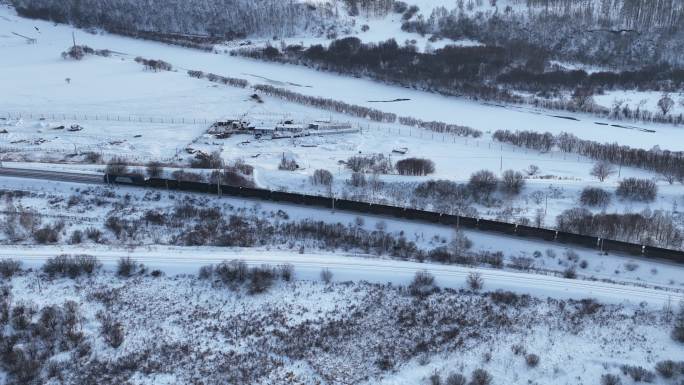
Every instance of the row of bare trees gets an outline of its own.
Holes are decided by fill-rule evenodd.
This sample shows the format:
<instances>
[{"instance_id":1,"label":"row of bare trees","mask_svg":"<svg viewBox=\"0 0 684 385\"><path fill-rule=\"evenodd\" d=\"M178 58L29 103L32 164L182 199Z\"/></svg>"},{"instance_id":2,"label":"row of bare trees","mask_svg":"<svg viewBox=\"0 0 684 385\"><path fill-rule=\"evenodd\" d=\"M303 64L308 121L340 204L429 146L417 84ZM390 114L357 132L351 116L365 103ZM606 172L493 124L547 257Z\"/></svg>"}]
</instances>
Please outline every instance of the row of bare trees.
<instances>
[{"instance_id":1,"label":"row of bare trees","mask_svg":"<svg viewBox=\"0 0 684 385\"><path fill-rule=\"evenodd\" d=\"M681 232L672 217L666 213L659 211L645 211L641 213L623 214L612 214L600 213L594 214L586 208L575 208L564 211L556 218L558 230L577 234L597 236L602 238L619 240L628 242L665 247L681 248L683 240Z\"/></svg>"},{"instance_id":2,"label":"row of bare trees","mask_svg":"<svg viewBox=\"0 0 684 385\"><path fill-rule=\"evenodd\" d=\"M564 133L555 136L550 133L540 133L532 131L516 131L500 130L493 133L493 138L498 141L545 152L549 151L554 148L558 148L562 152L579 154L590 158L615 164L640 168L657 172L665 176L668 182L672 183L676 180L684 181L684 153L656 149L648 150L621 145L617 143L602 143L594 141L581 139L572 134Z\"/></svg>"},{"instance_id":3,"label":"row of bare trees","mask_svg":"<svg viewBox=\"0 0 684 385\"><path fill-rule=\"evenodd\" d=\"M392 123L397 120L396 114L384 112L376 109L350 104L326 98L305 95L284 89L275 87L268 85L255 85L254 89L267 95L276 97L299 104L311 106L318 108L354 116L379 122L387 122Z\"/></svg>"}]
</instances>

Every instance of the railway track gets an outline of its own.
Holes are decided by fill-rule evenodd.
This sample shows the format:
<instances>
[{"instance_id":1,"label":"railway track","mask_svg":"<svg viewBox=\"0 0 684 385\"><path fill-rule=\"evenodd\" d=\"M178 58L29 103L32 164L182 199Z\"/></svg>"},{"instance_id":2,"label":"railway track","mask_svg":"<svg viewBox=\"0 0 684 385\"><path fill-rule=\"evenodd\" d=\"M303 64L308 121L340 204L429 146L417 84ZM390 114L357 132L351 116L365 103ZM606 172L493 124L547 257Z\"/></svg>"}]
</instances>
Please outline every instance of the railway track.
<instances>
[{"instance_id":1,"label":"railway track","mask_svg":"<svg viewBox=\"0 0 684 385\"><path fill-rule=\"evenodd\" d=\"M91 184L104 184L102 176L77 173L73 173L53 171L36 170L0 167L0 176L47 180L55 181L68 182Z\"/></svg>"},{"instance_id":2,"label":"railway track","mask_svg":"<svg viewBox=\"0 0 684 385\"><path fill-rule=\"evenodd\" d=\"M636 257L665 260L684 265L684 251L668 249L602 238L594 236L569 233L559 231L485 219L452 215L423 210L327 197L261 189L212 184L201 182L190 182L156 178L145 179L141 176L107 175L107 182L142 187L224 195L243 198L256 199L351 212L363 215L376 215L453 226L458 226L468 229L491 232L503 235L522 237L546 242L559 243L600 250L602 252L614 252ZM5 176L93 184L105 184L103 175L96 175L10 168L0 168L0 176Z\"/></svg>"}]
</instances>

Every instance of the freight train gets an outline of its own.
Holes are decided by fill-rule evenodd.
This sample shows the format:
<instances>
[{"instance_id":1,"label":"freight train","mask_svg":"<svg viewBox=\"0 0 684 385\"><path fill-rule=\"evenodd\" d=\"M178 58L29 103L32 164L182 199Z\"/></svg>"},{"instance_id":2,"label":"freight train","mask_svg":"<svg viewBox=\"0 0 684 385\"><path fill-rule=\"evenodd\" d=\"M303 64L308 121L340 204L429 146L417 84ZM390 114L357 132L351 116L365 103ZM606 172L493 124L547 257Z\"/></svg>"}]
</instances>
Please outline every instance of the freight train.
<instances>
[{"instance_id":1,"label":"freight train","mask_svg":"<svg viewBox=\"0 0 684 385\"><path fill-rule=\"evenodd\" d=\"M605 252L616 252L643 257L663 259L684 264L684 251L668 249L601 238L600 237L562 232L551 229L540 228L504 222L470 217L446 214L430 211L320 196L269 190L265 189L212 184L203 182L190 182L159 178L146 178L138 174L124 174L120 175L106 174L103 181L108 184L117 184L214 194L220 193L224 195L281 202L354 212L358 213L388 216L404 219L422 221L497 233L596 249Z\"/></svg>"}]
</instances>

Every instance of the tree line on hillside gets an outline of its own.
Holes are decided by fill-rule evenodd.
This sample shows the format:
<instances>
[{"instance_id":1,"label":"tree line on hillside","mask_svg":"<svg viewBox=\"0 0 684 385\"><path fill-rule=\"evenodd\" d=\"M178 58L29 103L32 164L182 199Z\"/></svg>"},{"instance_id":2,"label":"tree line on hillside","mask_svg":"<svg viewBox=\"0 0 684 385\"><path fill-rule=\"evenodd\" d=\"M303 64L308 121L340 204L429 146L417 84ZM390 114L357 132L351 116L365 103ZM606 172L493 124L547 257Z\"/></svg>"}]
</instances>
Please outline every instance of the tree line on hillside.
<instances>
[{"instance_id":1,"label":"tree line on hillside","mask_svg":"<svg viewBox=\"0 0 684 385\"><path fill-rule=\"evenodd\" d=\"M586 112L612 118L651 121L678 124L684 123L684 114L670 115L671 107L654 112L639 108L632 110L622 102L610 108L599 106L593 101L593 95L613 89L637 89L662 91L666 94L680 90L684 84L684 70L667 64L651 65L639 69L616 72L603 71L590 74L583 70L546 69L548 60L542 59L542 63L531 63L538 58L544 58L546 54L533 47L524 48L518 45L460 46L447 46L440 49L421 52L413 44L400 45L393 39L377 43L364 43L356 37L348 37L332 41L328 47L313 45L307 48L296 44L282 47L245 48L234 50L233 54L262 60L303 65L320 70L362 77L370 77L379 81L445 94L510 103L530 103L547 108ZM511 92L511 87L534 92L533 96L525 96Z\"/></svg>"},{"instance_id":2,"label":"tree line on hillside","mask_svg":"<svg viewBox=\"0 0 684 385\"><path fill-rule=\"evenodd\" d=\"M403 22L402 30L455 39L473 39L489 45L498 45L520 50L528 59L526 64L537 65L548 59L564 60L622 68L657 63L684 64L682 35L684 16L684 3L678 0L658 0L654 1L632 0L600 0L592 1L542 0L538 1L516 0L521 6L514 8L509 5L486 8L481 12L467 12L460 0L455 8L435 7L429 15L419 14Z\"/></svg>"},{"instance_id":3,"label":"tree line on hillside","mask_svg":"<svg viewBox=\"0 0 684 385\"><path fill-rule=\"evenodd\" d=\"M558 230L577 234L597 236L601 238L619 240L663 247L681 248L683 239L681 232L671 216L661 211L645 211L641 213L616 214L598 213L594 214L586 208L574 208L565 211L556 218Z\"/></svg>"},{"instance_id":4,"label":"tree line on hillside","mask_svg":"<svg viewBox=\"0 0 684 385\"><path fill-rule=\"evenodd\" d=\"M332 10L325 4L314 4L295 1L267 0L151 0L145 1L127 0L10 0L21 16L50 20L62 23L70 23L80 27L95 27L114 32L132 33L137 31L161 33L216 36L231 39L251 35L274 36L291 36L303 30L320 34L334 21Z\"/></svg>"}]
</instances>

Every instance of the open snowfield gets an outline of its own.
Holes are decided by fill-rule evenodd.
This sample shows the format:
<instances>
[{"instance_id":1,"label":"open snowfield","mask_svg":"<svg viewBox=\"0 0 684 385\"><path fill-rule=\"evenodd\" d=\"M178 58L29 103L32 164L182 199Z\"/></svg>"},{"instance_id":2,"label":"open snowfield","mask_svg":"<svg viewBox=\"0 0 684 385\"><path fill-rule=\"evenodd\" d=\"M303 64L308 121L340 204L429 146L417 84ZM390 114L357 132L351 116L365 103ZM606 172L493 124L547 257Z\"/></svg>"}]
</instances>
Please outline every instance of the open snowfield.
<instances>
[{"instance_id":1,"label":"open snowfield","mask_svg":"<svg viewBox=\"0 0 684 385\"><path fill-rule=\"evenodd\" d=\"M249 295L244 287L232 290L222 284L187 276L153 278L148 275L122 279L108 272L72 280L28 272L15 277L8 283L12 302L37 309L70 301L79 315L76 325L82 335L76 347L67 343L65 352L50 361L63 363L62 376L70 383L83 383L97 379L97 383L165 384L188 383L198 378L207 383L246 381L253 384L286 383L367 384L405 385L426 383L432 374L462 373L466 376L479 367L490 372L495 384L593 384L604 372L620 374L620 365L642 365L651 371L657 361L679 358L680 348L671 341L665 331L668 323L658 312L634 306L599 305L595 303L519 297L511 304L486 294L452 291L435 294L424 300L415 299L398 287L358 283L328 285L312 281L279 282L266 293ZM105 315L122 324L122 341L113 349L102 327ZM539 364L534 367L525 365L526 354L538 354ZM82 354L85 345L98 355ZM666 380L656 376L652 383L667 384Z\"/></svg>"},{"instance_id":2,"label":"open snowfield","mask_svg":"<svg viewBox=\"0 0 684 385\"><path fill-rule=\"evenodd\" d=\"M80 62L61 59L60 55L70 44L72 27L18 18L8 9L2 8L0 48L11 54L2 63L3 91L0 105L11 117L0 123L8 134L0 134L0 148L7 150L4 159L66 161L74 154L93 152L107 157L122 156L135 163L157 160L172 162L190 158L185 149L189 147L207 152L220 151L225 161L241 158L256 168L256 183L263 187L296 191L315 191L308 181L315 168L329 169L335 176L334 194L344 196L350 171L338 164L353 155L381 153L396 161L402 157L391 152L398 148L408 148L408 156L427 157L436 163L436 173L424 178L380 176L386 182L416 182L429 179L467 180L471 173L487 168L498 174L508 169L524 170L532 163L540 167L542 176L551 175L550 179L529 179L523 195L510 205L521 210L508 215L531 219L540 207L546 211L545 224L552 226L557 213L575 206L582 187L593 185L613 189L621 177L657 177L651 172L626 168L605 183L597 183L589 174L593 160L560 153L542 154L493 142L487 133L480 139L454 137L398 125L379 124L264 97L264 104L252 100L250 90L221 86L188 77L182 69L188 68L248 79L254 83L266 82L307 94L329 97L407 115L470 125L479 129L535 129L554 132L568 131L586 138L611 141L647 148L657 145L675 150L684 140L677 139L684 130L663 126L654 133L597 125L585 115L579 122L551 117L551 113L525 111L519 108L493 106L318 72L303 68L254 61L110 35L93 35L75 29L78 42L119 52L108 58L90 56ZM306 122L322 118L348 122L363 129L361 133L271 141L239 135L221 141L203 134L215 119L243 117L266 126L286 117ZM630 203L614 200L605 210L618 213L647 209L671 211L682 202L681 187L660 180L660 198L654 203ZM148 72L132 60L136 55L167 60L178 68L178 72ZM559 187L564 193L548 202L534 203L529 198L530 194ZM278 163L285 152L302 166L298 172L277 171ZM38 38L38 44L28 45L20 38L11 34L15 30ZM478 207L481 216L496 218L501 208ZM410 101L394 103L371 103L367 101L404 97L410 92ZM76 132L67 131L75 123L84 129Z\"/></svg>"},{"instance_id":3,"label":"open snowfield","mask_svg":"<svg viewBox=\"0 0 684 385\"><path fill-rule=\"evenodd\" d=\"M305 94L325 97L427 120L437 120L469 126L485 131L501 129L548 131L555 133L566 131L585 139L612 141L619 137L622 144L649 149L657 145L672 150L684 149L684 131L676 127L664 125L648 125L655 133L595 124L596 119L582 114L561 114L524 107L496 106L381 84L369 80L344 77L295 66L261 62L222 54L209 53L105 34L95 35L66 26L18 18L10 9L2 7L0 22L0 46L10 59L2 62L3 84L3 108L7 111L40 114L62 113L67 114L141 114L149 117L151 112L171 118L194 117L213 119L247 112L248 108L229 108L230 97L217 104L207 106L193 94L191 103L187 93L174 87L178 81L181 85L189 83L180 79L185 74L153 74L156 79L171 75L177 80L164 82L162 87L145 87L145 82L136 82L126 74L123 83L105 81L97 86L92 82L94 77L91 71L79 70L79 66L96 67L93 63L100 59L88 58L82 63L65 62L58 56L72 44L72 32L76 32L78 42L99 49L108 49L122 53L129 64L115 69L103 65L102 71L134 70L130 61L137 56L166 60L180 70L192 69L246 79L256 84L266 82ZM139 101L136 97L152 91L151 103L138 103L133 107L119 108L110 95L125 95ZM70 78L76 89L80 83L92 85L87 94L60 90L68 88L65 77ZM37 38L37 45L27 45L23 39L11 34L15 32ZM410 101L392 103L370 103L374 100L391 100L404 97ZM157 94L164 94L163 103L155 103ZM105 59L111 63L121 61L121 56ZM193 87L207 88L208 84L198 81ZM36 73L44 73L50 67L50 76L35 76ZM561 119L554 115L571 116L578 120ZM165 100L167 96L181 94L171 101ZM231 93L221 88L220 95ZM138 72L137 77L152 76ZM115 92L112 87L121 85Z\"/></svg>"},{"instance_id":4,"label":"open snowfield","mask_svg":"<svg viewBox=\"0 0 684 385\"><path fill-rule=\"evenodd\" d=\"M684 150L684 127L602 120L586 115L472 101L294 66L263 62L230 55L229 50L247 45L328 44L330 39L299 36L280 41L259 39L222 44L207 52L19 17L0 0L0 384L97 385L212 385L217 384L296 385L684 385L684 354L674 330L684 329L684 264L425 222L268 201L99 183L110 159L118 156L129 162L128 171L147 172L150 160L163 162L162 177L179 178L177 171L194 172L206 179L214 169L188 167L197 154L218 154L227 169L260 188L339 197L556 228L558 214L578 206L585 187L605 188L611 203L589 209L594 214L642 213L659 226L639 225L637 242L655 242L654 231L671 234L668 225L684 231L684 191L681 184L644 169L615 166L615 173L602 183L590 174L595 160L554 150L545 154L493 141L492 132L501 129L575 134L578 138L648 149ZM462 137L394 124L378 123L257 94L253 87L259 83L424 120L457 124L483 131L482 138ZM342 16L338 37L355 36L364 42L411 41L422 51L450 45L478 45L478 41L450 41L401 31L401 14ZM276 139L239 134L221 140L206 132L214 121L244 118L261 129L289 120L302 124L324 121L349 123L353 129L343 133ZM435 172L427 176L354 173L344 164L351 157L380 154L395 162L411 157L432 159ZM518 195L500 188L482 201L473 187L464 199L456 188L484 168L501 178L506 170L522 171L526 183ZM631 177L656 181L658 192L652 203L623 200L615 192L620 182ZM627 91L596 96L597 104L610 107L615 99L654 111L659 94ZM527 10L524 0L463 1L465 13ZM61 54L74 43L113 51L110 57L90 55L79 61L62 59ZM189 69L250 81L249 87L238 88L188 76ZM420 196L415 187L434 179L461 183L443 196L437 189ZM457 8L457 0L414 0L426 18L435 7ZM35 172L21 177L21 169L88 174L59 182ZM173 65L173 71L147 71L134 58L161 59ZM332 172L332 185L314 184L312 176L317 169ZM285 158L298 164L295 171L283 171L279 165ZM622 380L613 384L601 379L610 373ZM350 179L364 175L368 183L354 185ZM37 40L29 45L22 35Z\"/></svg>"}]
</instances>

